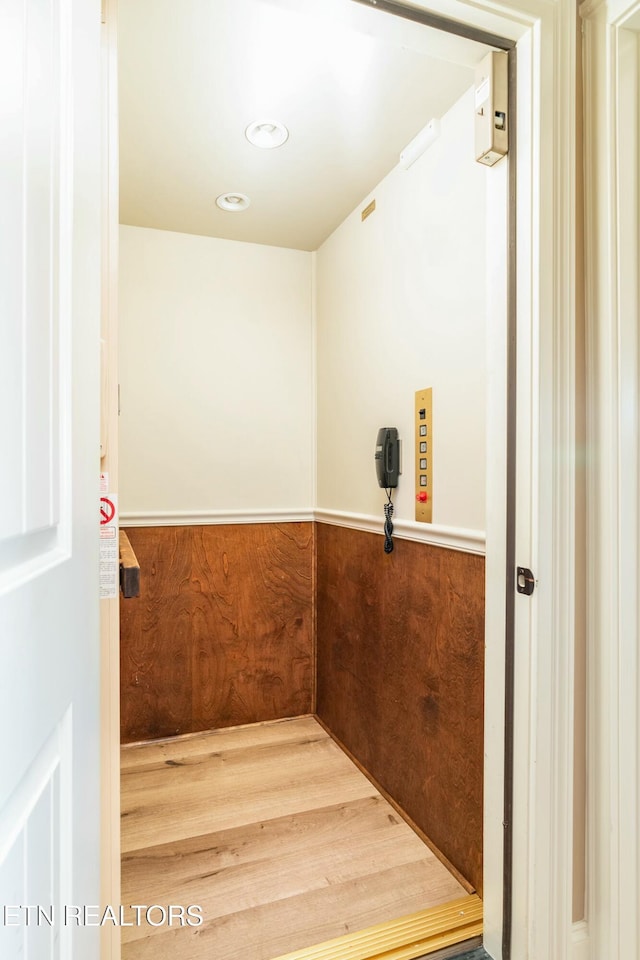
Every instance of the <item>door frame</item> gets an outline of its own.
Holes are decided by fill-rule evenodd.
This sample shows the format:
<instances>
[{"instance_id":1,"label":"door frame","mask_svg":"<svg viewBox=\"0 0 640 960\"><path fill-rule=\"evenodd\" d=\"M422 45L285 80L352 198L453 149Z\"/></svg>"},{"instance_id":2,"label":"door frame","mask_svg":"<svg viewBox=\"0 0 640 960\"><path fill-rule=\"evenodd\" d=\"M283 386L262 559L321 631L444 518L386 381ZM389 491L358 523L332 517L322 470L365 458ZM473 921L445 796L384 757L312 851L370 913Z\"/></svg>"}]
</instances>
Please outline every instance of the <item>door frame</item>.
<instances>
[{"instance_id":1,"label":"door frame","mask_svg":"<svg viewBox=\"0 0 640 960\"><path fill-rule=\"evenodd\" d=\"M638 450L640 372L638 322L640 303L638 267L640 248L640 2L634 0L588 0L579 8L583 23L585 70L586 301L587 475L587 714L588 718L587 789L587 858L590 868L587 910L592 930L593 956L637 956L640 940L637 905L640 894L640 729L638 706L640 695L640 612L636 590L640 573L640 456Z\"/></svg>"},{"instance_id":2,"label":"door frame","mask_svg":"<svg viewBox=\"0 0 640 960\"><path fill-rule=\"evenodd\" d=\"M517 345L516 563L532 568L537 580L534 596L514 599L514 763L512 927L511 960L545 957L567 960L572 957L574 670L575 497L575 277L576 61L575 9L571 0L510 0L498 6L489 0L414 0L413 6L517 43ZM484 832L484 947L494 960L509 960L503 949L505 646L506 579L515 586L514 569L507 569L504 499L502 511L487 510L488 551L486 612L485 803ZM112 739L119 726L119 635L115 616L103 630L103 761L112 772L120 744ZM103 779L103 902L119 903L119 787L116 775ZM111 94L102 109L115 116L117 0L104 0L111 55L104 59ZM113 229L104 260L103 283L113 284L117 268L117 194L107 190L105 216ZM105 147L112 183L117 183L117 123L110 123ZM502 430L505 461L495 463L487 481L506 490L506 422L493 427ZM103 960L119 960L119 936L103 946ZM110 298L110 337L116 338L115 297ZM113 408L116 378L109 388ZM108 345L115 363L115 346Z\"/></svg>"},{"instance_id":3,"label":"door frame","mask_svg":"<svg viewBox=\"0 0 640 960\"><path fill-rule=\"evenodd\" d=\"M104 160L102 174L101 340L102 346L101 395L101 451L100 470L110 474L110 492L118 494L118 299L119 159L117 41L117 0L101 0L101 117ZM101 795L101 903L115 905L121 904L120 879L120 687L119 666L120 654L119 597L100 600ZM101 960L121 960L120 928L106 923L101 929Z\"/></svg>"}]
</instances>

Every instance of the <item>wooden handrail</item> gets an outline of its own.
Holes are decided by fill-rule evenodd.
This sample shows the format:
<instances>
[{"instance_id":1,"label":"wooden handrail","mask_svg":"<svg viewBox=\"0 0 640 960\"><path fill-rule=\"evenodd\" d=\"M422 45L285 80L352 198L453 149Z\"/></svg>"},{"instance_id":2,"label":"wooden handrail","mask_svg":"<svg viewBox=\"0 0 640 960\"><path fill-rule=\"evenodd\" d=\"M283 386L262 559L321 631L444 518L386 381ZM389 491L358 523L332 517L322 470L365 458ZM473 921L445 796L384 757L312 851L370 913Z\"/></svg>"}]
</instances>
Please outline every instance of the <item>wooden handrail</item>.
<instances>
[{"instance_id":1,"label":"wooden handrail","mask_svg":"<svg viewBox=\"0 0 640 960\"><path fill-rule=\"evenodd\" d=\"M140 593L140 567L138 563L137 558L125 531L120 530L119 539L120 575L120 586L124 597L129 598L138 597Z\"/></svg>"}]
</instances>

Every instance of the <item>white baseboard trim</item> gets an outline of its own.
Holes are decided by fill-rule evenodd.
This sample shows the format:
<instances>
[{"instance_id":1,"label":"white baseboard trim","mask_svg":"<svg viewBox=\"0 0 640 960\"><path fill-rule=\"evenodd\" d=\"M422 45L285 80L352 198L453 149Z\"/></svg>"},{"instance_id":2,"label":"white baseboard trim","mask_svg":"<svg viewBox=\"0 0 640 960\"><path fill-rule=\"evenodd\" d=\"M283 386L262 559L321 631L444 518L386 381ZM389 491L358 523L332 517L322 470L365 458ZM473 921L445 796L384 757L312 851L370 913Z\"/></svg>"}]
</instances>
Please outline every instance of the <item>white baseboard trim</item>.
<instances>
[{"instance_id":1,"label":"white baseboard trim","mask_svg":"<svg viewBox=\"0 0 640 960\"><path fill-rule=\"evenodd\" d=\"M572 929L572 945L571 960L589 960L589 939L588 926L586 921L582 920L573 924Z\"/></svg>"},{"instance_id":2,"label":"white baseboard trim","mask_svg":"<svg viewBox=\"0 0 640 960\"><path fill-rule=\"evenodd\" d=\"M294 510L214 511L191 511L123 512L120 516L120 524L124 527L139 527L271 523L304 522L314 521L382 535L384 517L320 509L315 510L309 509ZM485 555L485 535L483 531L478 531L420 523L399 519L394 521L394 537L480 555Z\"/></svg>"},{"instance_id":3,"label":"white baseboard trim","mask_svg":"<svg viewBox=\"0 0 640 960\"><path fill-rule=\"evenodd\" d=\"M394 538L414 541L480 555L485 555L485 532L421 523L394 518L393 523L393 534ZM314 511L316 521L368 532L383 534L384 518L366 515L320 509Z\"/></svg>"},{"instance_id":4,"label":"white baseboard trim","mask_svg":"<svg viewBox=\"0 0 640 960\"><path fill-rule=\"evenodd\" d=\"M240 524L301 522L314 520L314 510L310 509L277 510L233 511L193 511L125 512L120 514L120 526L127 527L179 526L192 525Z\"/></svg>"}]
</instances>

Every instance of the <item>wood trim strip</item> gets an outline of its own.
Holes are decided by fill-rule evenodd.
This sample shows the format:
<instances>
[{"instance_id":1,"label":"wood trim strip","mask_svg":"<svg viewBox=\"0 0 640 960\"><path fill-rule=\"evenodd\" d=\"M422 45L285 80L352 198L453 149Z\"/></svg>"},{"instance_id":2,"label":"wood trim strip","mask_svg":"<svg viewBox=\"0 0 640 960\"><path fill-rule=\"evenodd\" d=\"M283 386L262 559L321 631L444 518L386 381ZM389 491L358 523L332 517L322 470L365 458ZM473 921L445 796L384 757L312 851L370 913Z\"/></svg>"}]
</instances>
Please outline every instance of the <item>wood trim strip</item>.
<instances>
[{"instance_id":1,"label":"wood trim strip","mask_svg":"<svg viewBox=\"0 0 640 960\"><path fill-rule=\"evenodd\" d=\"M485 532L437 525L394 518L394 538L429 544L468 553L485 556ZM317 509L314 513L315 520L324 523L372 533L382 534L384 521L382 510L380 517L331 510Z\"/></svg>"},{"instance_id":2,"label":"wood trim strip","mask_svg":"<svg viewBox=\"0 0 640 960\"><path fill-rule=\"evenodd\" d=\"M187 526L225 524L251 524L297 522L310 522L314 520L314 512L311 508L291 509L293 510L276 509L234 511L210 510L188 511L124 512L120 515L120 524L125 527Z\"/></svg>"},{"instance_id":3,"label":"wood trim strip","mask_svg":"<svg viewBox=\"0 0 640 960\"><path fill-rule=\"evenodd\" d=\"M229 511L191 511L123 512L120 516L121 525L127 527L181 526L198 525L302 522L316 521L382 535L384 518L335 510L309 508L297 510ZM485 531L420 523L408 520L394 519L394 537L411 541L425 543L479 555L485 555Z\"/></svg>"},{"instance_id":4,"label":"wood trim strip","mask_svg":"<svg viewBox=\"0 0 640 960\"><path fill-rule=\"evenodd\" d=\"M213 735L219 732L218 730L198 731L181 734L122 743L119 748L122 754L137 748L145 748L151 745L159 745L163 744L174 745L203 737L203 733ZM255 728L256 722L246 724L242 724L218 729L228 734L236 730ZM259 722L260 726L273 726L288 723L293 719L289 717ZM312 712L294 717L298 720L312 717L324 726Z\"/></svg>"},{"instance_id":5,"label":"wood trim strip","mask_svg":"<svg viewBox=\"0 0 640 960\"><path fill-rule=\"evenodd\" d=\"M315 718L332 739L371 783L376 789L420 838L436 857L447 869L470 895L476 893L476 889L447 858L376 779L340 739L334 734L321 717L316 714Z\"/></svg>"},{"instance_id":6,"label":"wood trim strip","mask_svg":"<svg viewBox=\"0 0 640 960\"><path fill-rule=\"evenodd\" d=\"M281 956L276 960L374 960L410 960L427 955L445 947L481 935L483 914L482 901L474 894L433 908L390 921L307 948Z\"/></svg>"}]
</instances>

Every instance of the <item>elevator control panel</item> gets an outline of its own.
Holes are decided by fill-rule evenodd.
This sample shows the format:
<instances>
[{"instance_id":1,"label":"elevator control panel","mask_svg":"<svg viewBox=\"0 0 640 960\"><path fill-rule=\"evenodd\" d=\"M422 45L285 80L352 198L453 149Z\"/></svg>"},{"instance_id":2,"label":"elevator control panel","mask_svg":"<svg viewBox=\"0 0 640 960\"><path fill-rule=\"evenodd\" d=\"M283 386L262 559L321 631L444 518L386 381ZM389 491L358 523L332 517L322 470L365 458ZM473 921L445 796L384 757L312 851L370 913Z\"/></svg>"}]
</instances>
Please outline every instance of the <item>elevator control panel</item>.
<instances>
[{"instance_id":1,"label":"elevator control panel","mask_svg":"<svg viewBox=\"0 0 640 960\"><path fill-rule=\"evenodd\" d=\"M433 497L433 428L432 405L432 387L415 392L415 480L416 498L415 517L416 521L432 523Z\"/></svg>"},{"instance_id":2,"label":"elevator control panel","mask_svg":"<svg viewBox=\"0 0 640 960\"><path fill-rule=\"evenodd\" d=\"M486 166L492 166L508 152L508 53L493 51L482 60L476 69L475 92L475 152L476 160Z\"/></svg>"}]
</instances>

